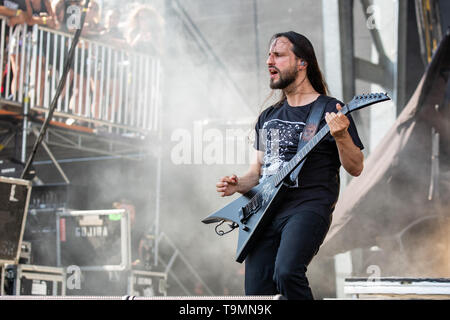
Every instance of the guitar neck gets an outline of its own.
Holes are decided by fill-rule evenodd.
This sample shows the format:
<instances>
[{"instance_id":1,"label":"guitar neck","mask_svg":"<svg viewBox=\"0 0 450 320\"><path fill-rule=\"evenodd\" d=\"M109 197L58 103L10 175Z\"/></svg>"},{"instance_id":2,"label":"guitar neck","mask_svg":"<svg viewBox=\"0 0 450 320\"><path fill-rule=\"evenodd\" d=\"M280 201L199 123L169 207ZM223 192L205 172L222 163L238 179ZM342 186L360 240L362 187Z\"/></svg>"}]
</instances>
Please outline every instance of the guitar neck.
<instances>
[{"instance_id":1,"label":"guitar neck","mask_svg":"<svg viewBox=\"0 0 450 320\"><path fill-rule=\"evenodd\" d=\"M277 186L287 177L292 173L295 169L306 157L317 144L321 142L330 131L328 124L325 124L305 146L299 151L296 154L274 177L274 184ZM344 106L341 111L341 113L346 114L349 112L347 106Z\"/></svg>"}]
</instances>

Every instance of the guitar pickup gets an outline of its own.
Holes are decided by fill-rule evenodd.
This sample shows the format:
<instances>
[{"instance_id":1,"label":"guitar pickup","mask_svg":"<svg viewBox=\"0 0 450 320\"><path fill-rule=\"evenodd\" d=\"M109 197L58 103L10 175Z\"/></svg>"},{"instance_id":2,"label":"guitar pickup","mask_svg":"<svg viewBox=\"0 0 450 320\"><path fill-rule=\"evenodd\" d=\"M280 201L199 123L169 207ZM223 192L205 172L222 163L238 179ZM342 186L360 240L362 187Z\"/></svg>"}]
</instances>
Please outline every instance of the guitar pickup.
<instances>
[{"instance_id":1,"label":"guitar pickup","mask_svg":"<svg viewBox=\"0 0 450 320\"><path fill-rule=\"evenodd\" d=\"M256 213L257 213L261 206L261 203L258 201L253 201L251 202L250 202L245 206L241 208L239 215L240 221L244 223L249 217Z\"/></svg>"}]
</instances>

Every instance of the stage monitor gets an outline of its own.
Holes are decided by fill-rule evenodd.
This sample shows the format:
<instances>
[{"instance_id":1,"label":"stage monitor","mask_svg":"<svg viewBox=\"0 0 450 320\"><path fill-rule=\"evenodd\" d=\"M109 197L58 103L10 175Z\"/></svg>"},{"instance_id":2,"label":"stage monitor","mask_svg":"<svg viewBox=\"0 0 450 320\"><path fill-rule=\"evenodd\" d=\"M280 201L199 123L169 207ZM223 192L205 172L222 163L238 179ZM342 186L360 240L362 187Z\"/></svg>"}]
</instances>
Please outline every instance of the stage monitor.
<instances>
[{"instance_id":1,"label":"stage monitor","mask_svg":"<svg viewBox=\"0 0 450 320\"><path fill-rule=\"evenodd\" d=\"M0 264L17 264L20 256L21 245L28 208L31 191L31 181L7 177L0 176Z\"/></svg>"}]
</instances>

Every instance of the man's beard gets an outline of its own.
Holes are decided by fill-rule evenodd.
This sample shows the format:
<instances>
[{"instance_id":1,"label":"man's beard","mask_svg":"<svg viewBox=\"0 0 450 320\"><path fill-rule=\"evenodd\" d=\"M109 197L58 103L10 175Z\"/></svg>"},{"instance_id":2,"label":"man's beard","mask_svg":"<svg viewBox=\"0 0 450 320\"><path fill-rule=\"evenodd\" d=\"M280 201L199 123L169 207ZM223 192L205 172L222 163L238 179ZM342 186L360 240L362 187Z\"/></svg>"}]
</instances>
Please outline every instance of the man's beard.
<instances>
[{"instance_id":1,"label":"man's beard","mask_svg":"<svg viewBox=\"0 0 450 320\"><path fill-rule=\"evenodd\" d=\"M296 79L298 72L299 71L295 68L291 69L293 70L289 70L283 73L281 73L278 69L279 80L275 81L272 79L270 79L270 88L273 89L284 89L294 82Z\"/></svg>"}]
</instances>

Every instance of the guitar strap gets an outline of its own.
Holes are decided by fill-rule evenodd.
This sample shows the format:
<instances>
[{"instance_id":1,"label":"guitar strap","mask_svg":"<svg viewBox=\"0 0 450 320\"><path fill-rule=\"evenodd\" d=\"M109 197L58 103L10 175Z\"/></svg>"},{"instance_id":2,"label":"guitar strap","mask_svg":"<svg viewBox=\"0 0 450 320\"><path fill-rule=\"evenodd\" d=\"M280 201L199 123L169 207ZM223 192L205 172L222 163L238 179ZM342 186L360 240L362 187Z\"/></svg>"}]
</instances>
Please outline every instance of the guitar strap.
<instances>
[{"instance_id":1,"label":"guitar strap","mask_svg":"<svg viewBox=\"0 0 450 320\"><path fill-rule=\"evenodd\" d=\"M316 100L311 108L304 128L299 138L299 142L297 152L301 150L315 135L317 131L324 112L326 106L330 98L324 95L320 95ZM298 187L298 177L299 173L305 162L306 157L296 168L290 175L290 184L287 186L294 187Z\"/></svg>"}]
</instances>

